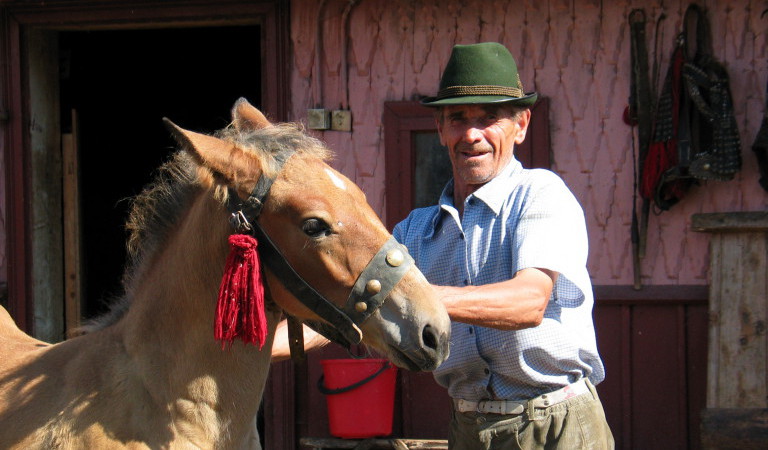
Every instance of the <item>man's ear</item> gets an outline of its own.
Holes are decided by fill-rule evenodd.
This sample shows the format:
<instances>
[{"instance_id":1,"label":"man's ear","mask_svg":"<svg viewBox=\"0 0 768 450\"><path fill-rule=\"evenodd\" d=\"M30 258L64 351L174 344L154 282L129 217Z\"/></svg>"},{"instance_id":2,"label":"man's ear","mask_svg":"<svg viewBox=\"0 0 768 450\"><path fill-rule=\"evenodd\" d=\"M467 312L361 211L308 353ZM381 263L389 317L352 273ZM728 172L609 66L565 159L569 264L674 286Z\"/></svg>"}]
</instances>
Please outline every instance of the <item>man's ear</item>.
<instances>
[{"instance_id":1,"label":"man's ear","mask_svg":"<svg viewBox=\"0 0 768 450\"><path fill-rule=\"evenodd\" d=\"M519 129L517 134L514 139L516 144L519 145L524 141L529 123L530 123L531 113L530 109L525 109L519 113L516 122Z\"/></svg>"},{"instance_id":2,"label":"man's ear","mask_svg":"<svg viewBox=\"0 0 768 450\"><path fill-rule=\"evenodd\" d=\"M444 146L448 145L444 142L442 130L443 129L442 125L443 121L443 112L441 107L434 115L435 120L439 139L440 140L440 144Z\"/></svg>"},{"instance_id":3,"label":"man's ear","mask_svg":"<svg viewBox=\"0 0 768 450\"><path fill-rule=\"evenodd\" d=\"M438 135L440 143L442 146L446 146L446 144L444 141L442 130L442 123L440 120L436 120L436 123Z\"/></svg>"}]
</instances>

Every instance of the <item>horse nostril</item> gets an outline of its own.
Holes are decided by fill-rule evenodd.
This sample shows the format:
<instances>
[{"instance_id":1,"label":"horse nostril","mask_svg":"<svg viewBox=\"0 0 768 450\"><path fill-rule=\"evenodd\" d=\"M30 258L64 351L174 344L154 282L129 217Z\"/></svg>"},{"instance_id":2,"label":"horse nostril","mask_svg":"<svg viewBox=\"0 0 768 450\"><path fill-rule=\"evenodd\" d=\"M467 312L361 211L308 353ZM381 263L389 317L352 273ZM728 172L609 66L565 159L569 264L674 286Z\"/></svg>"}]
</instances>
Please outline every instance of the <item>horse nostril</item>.
<instances>
[{"instance_id":1,"label":"horse nostril","mask_svg":"<svg viewBox=\"0 0 768 450\"><path fill-rule=\"evenodd\" d=\"M438 337L435 331L430 325L426 325L422 332L422 338L424 346L433 350L437 350L438 346Z\"/></svg>"}]
</instances>

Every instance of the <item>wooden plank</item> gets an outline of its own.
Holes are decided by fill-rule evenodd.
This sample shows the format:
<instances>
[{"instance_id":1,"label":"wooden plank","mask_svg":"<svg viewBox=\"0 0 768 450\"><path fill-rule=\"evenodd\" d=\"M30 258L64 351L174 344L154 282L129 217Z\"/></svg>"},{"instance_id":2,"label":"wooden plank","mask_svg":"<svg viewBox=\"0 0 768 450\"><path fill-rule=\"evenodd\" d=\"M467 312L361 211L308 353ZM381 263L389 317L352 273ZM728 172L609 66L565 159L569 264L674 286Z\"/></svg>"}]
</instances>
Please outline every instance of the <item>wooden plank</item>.
<instances>
[{"instance_id":1,"label":"wooden plank","mask_svg":"<svg viewBox=\"0 0 768 450\"><path fill-rule=\"evenodd\" d=\"M448 449L446 440L396 438L392 439L379 439L357 440L326 438L315 438L307 437L300 440L301 446L317 449L392 449L396 450L439 449Z\"/></svg>"},{"instance_id":2,"label":"wooden plank","mask_svg":"<svg viewBox=\"0 0 768 450\"><path fill-rule=\"evenodd\" d=\"M645 285L639 290L635 289L630 285L593 285L595 301L601 306L609 304L613 305L660 304L668 305L689 304L706 305L709 293L708 286L704 285Z\"/></svg>"},{"instance_id":3,"label":"wooden plank","mask_svg":"<svg viewBox=\"0 0 768 450\"><path fill-rule=\"evenodd\" d=\"M630 423L631 411L628 406L630 389L629 384L629 336L630 332L629 321L625 314L629 307L621 305L602 305L594 309L594 321L598 347L605 366L606 374L606 379L597 386L597 390L604 408L608 423L617 442L630 442L628 434L630 426L623 426Z\"/></svg>"},{"instance_id":4,"label":"wooden plank","mask_svg":"<svg viewBox=\"0 0 768 450\"><path fill-rule=\"evenodd\" d=\"M63 194L64 262L65 297L64 296L65 329L67 337L72 337L75 331L81 325L83 288L83 271L82 248L80 221L80 205L77 130L77 120L76 111L72 110L72 132L62 135Z\"/></svg>"},{"instance_id":5,"label":"wooden plank","mask_svg":"<svg viewBox=\"0 0 768 450\"><path fill-rule=\"evenodd\" d=\"M31 183L30 223L31 282L34 311L34 337L47 342L57 342L63 340L65 334L63 297L64 291L62 209L62 179L59 84L58 73L58 34L50 30L27 29L25 36L28 61L29 123L28 127Z\"/></svg>"},{"instance_id":6,"label":"wooden plank","mask_svg":"<svg viewBox=\"0 0 768 450\"><path fill-rule=\"evenodd\" d=\"M9 119L0 123L4 129L4 143L6 179L6 240L8 260L14 263L7 266L8 311L12 316L20 329L31 334L33 330L33 306L31 302L31 284L32 274L30 268L30 219L28 211L30 188L29 154L25 146L26 128L21 112L28 99L24 85L27 76L22 74L21 51L21 25L12 17L6 16L2 30L5 50L3 60L6 70L5 86L3 90L7 110L1 113Z\"/></svg>"},{"instance_id":7,"label":"wooden plank","mask_svg":"<svg viewBox=\"0 0 768 450\"><path fill-rule=\"evenodd\" d=\"M679 385L679 373L682 361L679 361L678 348L685 343L679 341L680 334L679 329L685 325L680 320L675 307L637 306L632 308L631 333L631 403L631 448L656 449L669 447L680 448L678 438L684 436L688 421L684 418L685 410L680 411L681 397L686 393ZM662 408L664 420L648 420L649 417L657 416Z\"/></svg>"},{"instance_id":8,"label":"wooden plank","mask_svg":"<svg viewBox=\"0 0 768 450\"><path fill-rule=\"evenodd\" d=\"M712 256L713 266L712 295L716 297L712 303L713 330L711 350L714 357L710 364L711 378L708 391L712 397L708 402L708 407L721 408L765 408L768 391L766 384L766 347L765 324L767 316L766 303L768 292L766 285L766 258L768 250L764 233L718 233L713 238Z\"/></svg>"},{"instance_id":9,"label":"wooden plank","mask_svg":"<svg viewBox=\"0 0 768 450\"><path fill-rule=\"evenodd\" d=\"M706 406L706 389L708 325L708 307L706 303L687 305L687 312L685 322L687 332L685 346L686 353L685 366L685 371L687 379L687 395L688 450L697 450L701 448L700 435L701 413Z\"/></svg>"},{"instance_id":10,"label":"wooden plank","mask_svg":"<svg viewBox=\"0 0 768 450\"><path fill-rule=\"evenodd\" d=\"M695 231L726 232L745 231L768 231L768 211L742 211L740 212L716 213L694 214L691 218L691 228Z\"/></svg>"},{"instance_id":11,"label":"wooden plank","mask_svg":"<svg viewBox=\"0 0 768 450\"><path fill-rule=\"evenodd\" d=\"M448 436L452 410L451 400L446 389L436 383L432 374L427 372L419 372L401 371L400 377L401 383L402 424L403 426L402 435L414 438L439 438Z\"/></svg>"},{"instance_id":12,"label":"wooden plank","mask_svg":"<svg viewBox=\"0 0 768 450\"><path fill-rule=\"evenodd\" d=\"M702 415L702 449L717 449L762 450L768 448L768 409L762 408L760 409L706 409Z\"/></svg>"},{"instance_id":13,"label":"wooden plank","mask_svg":"<svg viewBox=\"0 0 768 450\"><path fill-rule=\"evenodd\" d=\"M722 284L720 270L711 269L710 274L710 280L711 292L709 298L709 324L707 382L707 407L711 408L716 406L718 393L720 357L719 347L721 323L721 320L719 312L721 307L721 296L715 293L715 289ZM710 257L712 261L718 260L720 256L722 244L722 235L716 234L712 236L710 244Z\"/></svg>"}]
</instances>

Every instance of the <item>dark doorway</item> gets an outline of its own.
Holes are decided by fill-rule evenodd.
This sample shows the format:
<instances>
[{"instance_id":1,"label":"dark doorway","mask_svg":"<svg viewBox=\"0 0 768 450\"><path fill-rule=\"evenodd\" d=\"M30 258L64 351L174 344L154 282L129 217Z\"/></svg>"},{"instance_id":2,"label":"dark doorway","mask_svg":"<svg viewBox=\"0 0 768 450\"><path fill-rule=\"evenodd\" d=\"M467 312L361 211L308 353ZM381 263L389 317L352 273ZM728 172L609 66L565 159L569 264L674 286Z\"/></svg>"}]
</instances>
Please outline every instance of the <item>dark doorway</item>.
<instances>
[{"instance_id":1,"label":"dark doorway","mask_svg":"<svg viewBox=\"0 0 768 450\"><path fill-rule=\"evenodd\" d=\"M65 134L71 130L72 110L76 110L78 126L84 285L83 310L85 319L101 313L112 299L122 293L121 280L125 256L126 235L124 226L130 204L128 199L138 193L152 179L154 171L170 156L175 144L160 119L167 117L182 127L199 132L210 132L228 125L230 109L238 97L245 97L254 105L261 106L261 35L259 26L220 27L101 31L69 31L60 33L62 130Z\"/></svg>"}]
</instances>

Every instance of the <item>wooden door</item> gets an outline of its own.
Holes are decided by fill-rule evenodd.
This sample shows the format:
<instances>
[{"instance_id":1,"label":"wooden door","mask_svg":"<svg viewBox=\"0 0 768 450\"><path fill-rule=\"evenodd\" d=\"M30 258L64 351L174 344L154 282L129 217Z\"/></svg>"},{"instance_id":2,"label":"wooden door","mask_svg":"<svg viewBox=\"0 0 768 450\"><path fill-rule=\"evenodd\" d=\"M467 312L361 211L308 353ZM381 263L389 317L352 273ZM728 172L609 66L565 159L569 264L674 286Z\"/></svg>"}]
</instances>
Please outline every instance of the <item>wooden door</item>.
<instances>
[{"instance_id":1,"label":"wooden door","mask_svg":"<svg viewBox=\"0 0 768 450\"><path fill-rule=\"evenodd\" d=\"M40 328L40 316L64 317L64 307L63 228L61 139L67 128L72 97L62 98L62 84L69 68L64 41L78 34L91 34L89 42L95 45L103 41L99 36L123 33L129 41L131 33L151 33L163 30L203 29L207 31L255 29L252 39L236 39L239 53L235 56L221 55L208 48L206 61L190 57L177 65L176 86L187 83L190 106L182 106L184 114L192 113L214 120L216 129L226 125L229 110L237 96L244 95L278 121L287 118L288 26L287 4L280 0L265 1L229 0L218 2L151 1L140 3L116 0L105 6L103 2L2 2L0 32L5 45L0 50L4 100L0 112L3 161L6 172L6 242L7 272L8 310L22 329L45 339L57 340L63 337L63 325L49 332ZM125 105L115 101L115 96L137 86L136 79L113 79L114 83L98 90L85 87L91 96L100 95L102 117L125 110ZM105 140L101 153L107 154L125 140L113 136L137 134L136 119L150 116L140 108L132 115L112 121L102 133L111 133L113 141ZM221 61L217 56L240 63L234 73L246 80L240 83L207 79L190 86L190 74L222 72L213 62ZM240 86L238 94L218 95L226 103L201 111L195 97L205 93L212 95ZM124 56L133 63L130 69L159 78L165 71L153 72L153 63L141 60L144 55L136 48L134 54ZM90 59L96 63L120 55L115 48L107 48ZM91 133L86 131L87 111L81 108L83 123L82 143L84 148ZM168 101L167 90L151 97L153 106ZM135 158L135 150L111 153L124 161ZM161 111L152 117L163 132ZM220 49L235 49L231 40L220 44ZM98 217L81 223L82 227L104 220ZM262 67L268 67L272 77L262 77ZM168 58L174 58L177 48L167 51ZM43 213L47 215L44 225L39 221ZM49 180L47 184L37 183L34 179ZM121 199L137 192L132 188ZM38 163L41 159L49 160L44 167ZM199 61L196 67L191 67L189 61ZM166 142L153 141L162 146L168 146ZM188 120L183 125L196 126Z\"/></svg>"}]
</instances>

